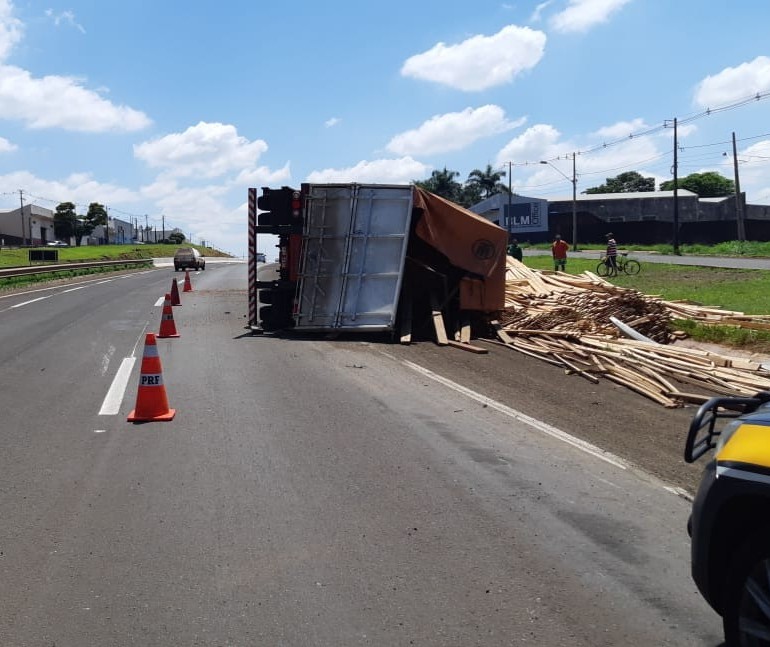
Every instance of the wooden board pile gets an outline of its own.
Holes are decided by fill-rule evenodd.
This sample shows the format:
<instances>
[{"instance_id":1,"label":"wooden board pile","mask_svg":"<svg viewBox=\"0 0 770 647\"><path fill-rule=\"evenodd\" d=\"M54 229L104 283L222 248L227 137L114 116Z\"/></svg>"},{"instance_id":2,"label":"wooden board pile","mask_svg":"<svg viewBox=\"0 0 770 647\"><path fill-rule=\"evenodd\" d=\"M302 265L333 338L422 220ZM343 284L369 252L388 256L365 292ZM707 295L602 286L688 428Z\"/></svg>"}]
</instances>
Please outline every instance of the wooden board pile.
<instances>
[{"instance_id":1,"label":"wooden board pile","mask_svg":"<svg viewBox=\"0 0 770 647\"><path fill-rule=\"evenodd\" d=\"M492 323L500 340L512 349L562 367L570 374L576 374L595 383L603 376L668 407L682 406L685 402L700 403L715 395L752 395L761 390L770 390L770 373L759 362L666 345L672 339L671 320L678 315L667 302L616 286L589 272L579 275L532 270L514 259L508 258L506 289L506 307L499 320ZM614 317L652 340L648 342L622 338L609 317ZM731 317L741 313L726 313Z\"/></svg>"}]
</instances>

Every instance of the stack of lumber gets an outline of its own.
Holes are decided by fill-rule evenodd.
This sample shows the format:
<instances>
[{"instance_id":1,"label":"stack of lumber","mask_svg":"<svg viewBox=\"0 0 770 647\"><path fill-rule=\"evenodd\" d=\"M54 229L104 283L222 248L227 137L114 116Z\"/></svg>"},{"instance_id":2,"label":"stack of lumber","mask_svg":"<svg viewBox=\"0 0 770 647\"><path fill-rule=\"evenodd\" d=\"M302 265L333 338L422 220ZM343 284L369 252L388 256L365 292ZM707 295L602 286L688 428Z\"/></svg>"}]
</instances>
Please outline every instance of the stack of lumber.
<instances>
[{"instance_id":1,"label":"stack of lumber","mask_svg":"<svg viewBox=\"0 0 770 647\"><path fill-rule=\"evenodd\" d=\"M691 319L704 324L730 325L745 328L761 330L770 330L770 315L746 315L742 312L725 310L720 308L704 306L686 301L662 301L673 318L684 319Z\"/></svg>"},{"instance_id":2,"label":"stack of lumber","mask_svg":"<svg viewBox=\"0 0 770 647\"><path fill-rule=\"evenodd\" d=\"M753 395L760 390L770 390L770 373L759 362L665 344L671 340L670 323L675 316L668 303L632 290L617 287L588 272L578 276L531 269L509 257L506 287L506 307L499 320L492 323L499 339L511 349L565 368L565 373L578 375L595 383L602 377L627 387L667 407L681 406L685 403L700 403L715 395ZM620 338L618 328L610 321L610 316L620 320L652 340L648 342ZM712 318L717 309L705 309ZM732 318L741 313L728 313Z\"/></svg>"},{"instance_id":3,"label":"stack of lumber","mask_svg":"<svg viewBox=\"0 0 770 647\"><path fill-rule=\"evenodd\" d=\"M637 291L618 287L589 272L579 275L533 270L509 256L506 279L506 307L501 318L504 327L512 332L534 330L550 330L617 335L617 330L609 317L615 317L655 341L666 343L670 340L670 325L671 317L665 304L659 299L645 296Z\"/></svg>"}]
</instances>

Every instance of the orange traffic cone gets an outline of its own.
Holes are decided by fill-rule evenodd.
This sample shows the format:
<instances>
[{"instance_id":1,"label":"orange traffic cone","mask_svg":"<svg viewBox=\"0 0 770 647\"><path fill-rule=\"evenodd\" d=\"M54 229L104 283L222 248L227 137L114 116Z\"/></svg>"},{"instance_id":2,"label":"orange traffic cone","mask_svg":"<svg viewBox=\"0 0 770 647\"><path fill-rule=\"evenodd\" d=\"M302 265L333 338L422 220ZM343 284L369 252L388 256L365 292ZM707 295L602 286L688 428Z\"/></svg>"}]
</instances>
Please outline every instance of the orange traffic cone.
<instances>
[{"instance_id":1,"label":"orange traffic cone","mask_svg":"<svg viewBox=\"0 0 770 647\"><path fill-rule=\"evenodd\" d=\"M171 306L177 306L181 305L180 295L179 297L178 283L176 278L172 279L171 290L170 294L171 296Z\"/></svg>"},{"instance_id":2,"label":"orange traffic cone","mask_svg":"<svg viewBox=\"0 0 770 647\"><path fill-rule=\"evenodd\" d=\"M193 291L193 289L191 283L189 274L189 270L185 270L185 279L184 283L183 292L189 292Z\"/></svg>"},{"instance_id":3,"label":"orange traffic cone","mask_svg":"<svg viewBox=\"0 0 770 647\"><path fill-rule=\"evenodd\" d=\"M157 336L159 338L176 338L180 337L176 329L173 317L173 312L171 304L171 296L167 293L165 296L159 332Z\"/></svg>"},{"instance_id":4,"label":"orange traffic cone","mask_svg":"<svg viewBox=\"0 0 770 647\"><path fill-rule=\"evenodd\" d=\"M132 422L163 421L172 420L175 414L175 409L169 409L165 387L163 383L162 368L157 348L155 334L147 333L141 368L140 378L135 409L128 414L127 421Z\"/></svg>"}]
</instances>

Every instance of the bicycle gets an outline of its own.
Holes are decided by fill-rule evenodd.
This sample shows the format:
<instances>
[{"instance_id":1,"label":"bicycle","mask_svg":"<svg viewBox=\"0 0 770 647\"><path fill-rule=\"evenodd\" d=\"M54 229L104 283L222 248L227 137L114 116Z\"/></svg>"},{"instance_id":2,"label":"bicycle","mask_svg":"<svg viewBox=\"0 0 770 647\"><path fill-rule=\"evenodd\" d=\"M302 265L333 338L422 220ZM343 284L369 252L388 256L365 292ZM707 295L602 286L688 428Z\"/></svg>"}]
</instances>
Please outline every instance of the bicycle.
<instances>
[{"instance_id":1,"label":"bicycle","mask_svg":"<svg viewBox=\"0 0 770 647\"><path fill-rule=\"evenodd\" d=\"M607 262L607 257L603 256L599 264L596 269L596 274L602 277L609 277L616 276L621 272L627 275L635 275L639 273L641 269L640 263L636 260L627 258L627 253L620 253L616 258L616 266L614 267Z\"/></svg>"}]
</instances>

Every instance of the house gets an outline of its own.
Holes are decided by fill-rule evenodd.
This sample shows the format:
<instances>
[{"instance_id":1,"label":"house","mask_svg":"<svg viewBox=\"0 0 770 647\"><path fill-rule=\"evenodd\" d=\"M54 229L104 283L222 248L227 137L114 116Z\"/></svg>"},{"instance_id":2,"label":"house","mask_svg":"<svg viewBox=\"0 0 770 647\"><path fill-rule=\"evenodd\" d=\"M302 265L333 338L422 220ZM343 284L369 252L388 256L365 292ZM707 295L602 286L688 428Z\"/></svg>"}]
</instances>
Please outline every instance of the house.
<instances>
[{"instance_id":1,"label":"house","mask_svg":"<svg viewBox=\"0 0 770 647\"><path fill-rule=\"evenodd\" d=\"M32 204L28 204L13 210L7 211L0 211L0 246L36 246L43 245L56 239L54 231L53 211L49 209Z\"/></svg>"}]
</instances>

